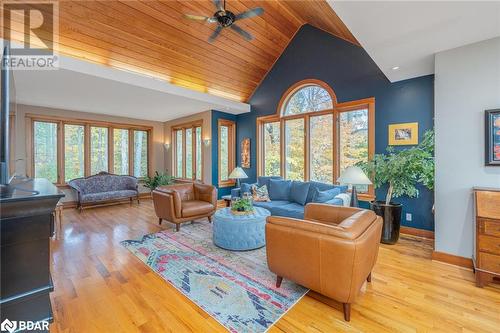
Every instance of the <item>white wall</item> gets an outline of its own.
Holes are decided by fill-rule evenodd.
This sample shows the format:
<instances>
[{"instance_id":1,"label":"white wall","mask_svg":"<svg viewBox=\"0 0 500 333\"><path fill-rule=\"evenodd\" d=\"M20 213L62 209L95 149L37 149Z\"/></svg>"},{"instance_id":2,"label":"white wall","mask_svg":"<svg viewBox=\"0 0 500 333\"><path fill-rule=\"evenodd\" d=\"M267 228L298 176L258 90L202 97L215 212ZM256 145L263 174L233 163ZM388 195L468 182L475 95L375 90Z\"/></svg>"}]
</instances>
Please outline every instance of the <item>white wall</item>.
<instances>
[{"instance_id":1,"label":"white wall","mask_svg":"<svg viewBox=\"0 0 500 333\"><path fill-rule=\"evenodd\" d=\"M473 207L472 186L500 187L500 167L484 167L484 110L489 109L500 109L500 37L439 53L435 57L435 119L436 141L435 234L435 250L469 258L473 255Z\"/></svg>"}]
</instances>

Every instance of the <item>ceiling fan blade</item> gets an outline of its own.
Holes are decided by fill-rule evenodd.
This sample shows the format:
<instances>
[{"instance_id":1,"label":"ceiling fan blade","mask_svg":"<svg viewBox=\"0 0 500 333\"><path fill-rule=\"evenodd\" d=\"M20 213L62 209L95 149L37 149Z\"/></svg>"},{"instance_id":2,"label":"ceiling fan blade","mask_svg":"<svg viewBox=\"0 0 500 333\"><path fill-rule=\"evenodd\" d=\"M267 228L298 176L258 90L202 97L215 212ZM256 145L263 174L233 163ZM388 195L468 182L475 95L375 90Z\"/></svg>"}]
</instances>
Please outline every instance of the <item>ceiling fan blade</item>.
<instances>
[{"instance_id":1,"label":"ceiling fan blade","mask_svg":"<svg viewBox=\"0 0 500 333\"><path fill-rule=\"evenodd\" d=\"M252 17L261 15L264 13L264 9L260 7L256 7L258 8L251 9L242 13L238 14L235 16L235 20L238 20Z\"/></svg>"},{"instance_id":2,"label":"ceiling fan blade","mask_svg":"<svg viewBox=\"0 0 500 333\"><path fill-rule=\"evenodd\" d=\"M185 14L184 15L185 17L192 20L205 21L210 22L210 19L212 18L208 17L199 15Z\"/></svg>"},{"instance_id":3,"label":"ceiling fan blade","mask_svg":"<svg viewBox=\"0 0 500 333\"><path fill-rule=\"evenodd\" d=\"M229 27L244 37L247 41L251 41L253 38L253 36L249 33L244 30L235 24L233 24Z\"/></svg>"},{"instance_id":4,"label":"ceiling fan blade","mask_svg":"<svg viewBox=\"0 0 500 333\"><path fill-rule=\"evenodd\" d=\"M222 27L221 26L217 26L217 27L210 37L209 36L209 40L208 38L209 43L213 43L218 36L222 30Z\"/></svg>"},{"instance_id":5,"label":"ceiling fan blade","mask_svg":"<svg viewBox=\"0 0 500 333\"><path fill-rule=\"evenodd\" d=\"M217 10L223 10L224 8L221 0L213 0L213 2Z\"/></svg>"}]
</instances>

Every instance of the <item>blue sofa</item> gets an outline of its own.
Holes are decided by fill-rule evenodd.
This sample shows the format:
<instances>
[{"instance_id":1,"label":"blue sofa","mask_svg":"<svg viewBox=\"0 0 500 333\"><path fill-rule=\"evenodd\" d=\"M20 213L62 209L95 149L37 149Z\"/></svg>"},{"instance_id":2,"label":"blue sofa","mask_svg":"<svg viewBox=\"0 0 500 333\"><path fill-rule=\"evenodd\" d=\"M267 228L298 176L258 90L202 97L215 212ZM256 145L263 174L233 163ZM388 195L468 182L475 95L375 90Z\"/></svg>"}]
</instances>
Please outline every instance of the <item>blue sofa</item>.
<instances>
[{"instance_id":1,"label":"blue sofa","mask_svg":"<svg viewBox=\"0 0 500 333\"><path fill-rule=\"evenodd\" d=\"M313 202L320 202L328 204L343 206L345 202L337 196L326 201L318 200L317 195L317 191L326 191L334 189L334 193L347 193L347 186L341 186L312 181L308 182L293 182L289 181L290 185L286 194L283 187L284 183L282 177L259 177L257 183L252 184L242 183L240 187L232 190L231 197L240 197L243 192L250 192L251 185L256 185L260 187L266 184L271 201L267 202L254 202L254 206L265 208L270 211L272 216L279 216L303 219L305 204ZM280 188L275 188L278 183Z\"/></svg>"}]
</instances>

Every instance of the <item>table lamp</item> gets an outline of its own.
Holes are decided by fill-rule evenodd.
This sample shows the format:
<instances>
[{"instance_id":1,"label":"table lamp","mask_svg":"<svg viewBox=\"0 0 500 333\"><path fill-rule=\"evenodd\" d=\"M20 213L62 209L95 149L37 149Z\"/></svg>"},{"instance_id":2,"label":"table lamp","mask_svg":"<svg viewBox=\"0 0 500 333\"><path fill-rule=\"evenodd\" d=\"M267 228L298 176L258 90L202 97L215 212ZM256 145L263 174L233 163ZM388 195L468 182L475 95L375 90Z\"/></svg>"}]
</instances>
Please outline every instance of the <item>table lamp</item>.
<instances>
[{"instance_id":1,"label":"table lamp","mask_svg":"<svg viewBox=\"0 0 500 333\"><path fill-rule=\"evenodd\" d=\"M359 207L358 202L356 187L356 185L371 185L372 183L363 171L362 169L356 166L350 166L345 169L341 174L341 175L337 180L338 183L350 185L352 186L352 191L350 205L352 207Z\"/></svg>"},{"instance_id":2,"label":"table lamp","mask_svg":"<svg viewBox=\"0 0 500 333\"><path fill-rule=\"evenodd\" d=\"M240 179L248 178L247 174L244 171L241 167L237 167L233 169L233 170L228 177L228 178L237 180L237 186L240 187Z\"/></svg>"}]
</instances>

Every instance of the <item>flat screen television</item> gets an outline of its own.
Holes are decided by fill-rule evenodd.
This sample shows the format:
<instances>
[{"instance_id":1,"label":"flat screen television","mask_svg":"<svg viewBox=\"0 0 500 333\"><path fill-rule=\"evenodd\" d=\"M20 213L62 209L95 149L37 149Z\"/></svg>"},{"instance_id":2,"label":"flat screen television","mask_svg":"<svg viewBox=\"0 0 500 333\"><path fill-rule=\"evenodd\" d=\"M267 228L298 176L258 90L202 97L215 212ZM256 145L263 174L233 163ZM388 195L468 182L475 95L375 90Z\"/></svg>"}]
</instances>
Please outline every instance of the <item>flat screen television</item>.
<instances>
[{"instance_id":1,"label":"flat screen television","mask_svg":"<svg viewBox=\"0 0 500 333\"><path fill-rule=\"evenodd\" d=\"M10 183L13 175L13 170L10 170L11 155L10 148L11 147L10 142L11 141L10 132L11 124L10 126L11 115L15 115L16 108L15 101L15 93L14 80L12 70L9 66L8 58L10 54L10 47L9 43L4 41L2 48L1 61L0 95L0 176L0 186L4 187Z\"/></svg>"}]
</instances>

